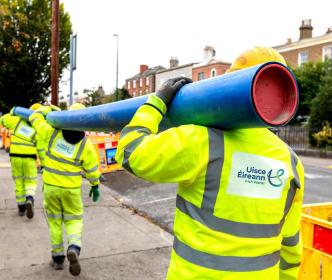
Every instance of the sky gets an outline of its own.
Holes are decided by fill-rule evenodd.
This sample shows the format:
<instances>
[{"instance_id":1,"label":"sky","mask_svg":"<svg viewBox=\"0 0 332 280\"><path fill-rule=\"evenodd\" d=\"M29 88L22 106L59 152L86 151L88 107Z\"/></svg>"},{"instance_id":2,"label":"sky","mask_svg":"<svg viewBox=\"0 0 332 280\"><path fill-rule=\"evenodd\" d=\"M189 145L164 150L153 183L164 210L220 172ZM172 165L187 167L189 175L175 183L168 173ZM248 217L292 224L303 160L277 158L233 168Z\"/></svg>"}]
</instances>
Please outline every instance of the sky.
<instances>
[{"instance_id":1,"label":"sky","mask_svg":"<svg viewBox=\"0 0 332 280\"><path fill-rule=\"evenodd\" d=\"M80 93L85 89L93 89L102 85L107 94L115 89L116 79L117 38L113 34L118 34L119 67L118 80L119 87L123 86L126 79L136 75L139 71L139 65L145 64L151 67L161 65L168 68L170 59L173 55L178 58L180 65L193 62L199 62L203 60L203 49L206 45L213 46L216 51L216 58L230 63L242 52L257 45L266 46L275 46L283 44L290 38L294 41L299 40L299 28L303 19L310 19L313 27L313 36L323 35L332 24L332 1L326 0L280 0L276 1L256 0L145 0L60 0L64 5L65 11L70 14L74 34L77 34L77 68L74 72L73 81L73 90ZM60 86L62 93L69 92L68 73L66 73Z\"/></svg>"}]
</instances>

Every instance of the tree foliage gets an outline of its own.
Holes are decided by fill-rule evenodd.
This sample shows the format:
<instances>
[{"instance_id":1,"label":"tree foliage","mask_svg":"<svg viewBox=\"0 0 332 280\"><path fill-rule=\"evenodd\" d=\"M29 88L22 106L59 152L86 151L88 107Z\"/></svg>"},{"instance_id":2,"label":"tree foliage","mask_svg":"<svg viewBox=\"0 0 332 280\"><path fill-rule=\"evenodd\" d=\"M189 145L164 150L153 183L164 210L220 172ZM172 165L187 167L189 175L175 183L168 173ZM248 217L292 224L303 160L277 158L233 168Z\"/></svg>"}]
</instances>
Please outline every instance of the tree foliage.
<instances>
[{"instance_id":1,"label":"tree foliage","mask_svg":"<svg viewBox=\"0 0 332 280\"><path fill-rule=\"evenodd\" d=\"M13 106L20 106L29 107L32 103L44 101L50 93L50 88L51 42L51 17L52 13L50 0L0 0L0 111L6 112ZM59 70L60 75L69 62L69 42L71 31L71 27L70 16L64 12L64 7L61 3L60 10L60 27Z\"/></svg>"},{"instance_id":2,"label":"tree foliage","mask_svg":"<svg viewBox=\"0 0 332 280\"><path fill-rule=\"evenodd\" d=\"M327 60L324 64L323 72L323 76L322 76L320 85L316 97L313 99L311 107L310 119L309 123L311 128L317 128L322 129L325 123L327 122L331 124L332 122L332 60Z\"/></svg>"},{"instance_id":3,"label":"tree foliage","mask_svg":"<svg viewBox=\"0 0 332 280\"><path fill-rule=\"evenodd\" d=\"M299 87L300 94L299 103L299 107L297 111L295 118L294 116L294 121L301 119L305 116L310 116L311 106L312 100L316 97L322 77L324 73L324 63L320 62L314 63L309 61L300 67L293 71L297 79Z\"/></svg>"}]
</instances>

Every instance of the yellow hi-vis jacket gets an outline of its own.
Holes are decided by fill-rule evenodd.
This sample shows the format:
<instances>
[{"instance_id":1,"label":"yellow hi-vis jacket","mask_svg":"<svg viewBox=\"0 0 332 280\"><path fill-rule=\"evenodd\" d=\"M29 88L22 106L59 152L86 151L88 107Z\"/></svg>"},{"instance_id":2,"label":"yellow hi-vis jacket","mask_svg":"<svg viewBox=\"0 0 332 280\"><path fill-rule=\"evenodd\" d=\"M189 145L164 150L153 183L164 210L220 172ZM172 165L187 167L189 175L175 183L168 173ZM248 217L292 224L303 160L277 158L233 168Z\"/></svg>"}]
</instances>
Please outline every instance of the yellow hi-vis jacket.
<instances>
[{"instance_id":1,"label":"yellow hi-vis jacket","mask_svg":"<svg viewBox=\"0 0 332 280\"><path fill-rule=\"evenodd\" d=\"M6 114L0 118L0 124L7 128L11 130L11 135L10 156L28 156L36 158L36 142L39 141L38 137L34 128L29 125L26 121L17 116L15 116L8 114Z\"/></svg>"},{"instance_id":2,"label":"yellow hi-vis jacket","mask_svg":"<svg viewBox=\"0 0 332 280\"><path fill-rule=\"evenodd\" d=\"M47 143L45 161L44 159L43 182L47 184L60 187L73 188L81 187L82 183L82 171L84 171L86 177L92 186L99 184L100 173L98 163L98 158L94 147L90 140L86 136L76 144L69 144L64 138L61 130L56 129L49 125L41 113L35 112L28 118L42 140Z\"/></svg>"},{"instance_id":3,"label":"yellow hi-vis jacket","mask_svg":"<svg viewBox=\"0 0 332 280\"><path fill-rule=\"evenodd\" d=\"M146 103L140 107L129 124L122 131L116 154L116 160L132 173L141 178L155 182L179 182L174 223L174 242L167 280L190 279L229 279L258 280L297 279L302 253L302 245L300 235L300 220L304 186L304 171L300 160L285 143L267 129L243 129L227 131L195 125L185 125L169 129L158 134L158 126L166 111L166 106L158 97L151 95Z\"/></svg>"}]
</instances>

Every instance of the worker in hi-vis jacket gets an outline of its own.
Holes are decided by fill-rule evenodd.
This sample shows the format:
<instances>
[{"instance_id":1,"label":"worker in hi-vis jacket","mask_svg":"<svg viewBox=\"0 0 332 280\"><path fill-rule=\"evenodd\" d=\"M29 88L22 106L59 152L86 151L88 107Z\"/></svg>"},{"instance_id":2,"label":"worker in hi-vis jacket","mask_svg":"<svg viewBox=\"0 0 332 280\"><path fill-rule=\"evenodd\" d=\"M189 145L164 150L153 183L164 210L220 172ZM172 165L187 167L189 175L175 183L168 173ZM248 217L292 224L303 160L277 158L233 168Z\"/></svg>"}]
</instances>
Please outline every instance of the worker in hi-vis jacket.
<instances>
[{"instance_id":1,"label":"worker in hi-vis jacket","mask_svg":"<svg viewBox=\"0 0 332 280\"><path fill-rule=\"evenodd\" d=\"M65 257L65 253L63 241L63 232L62 225L65 225L68 245L67 252L67 257L70 264L69 269L71 274L76 275L80 275L81 267L79 261L79 257L81 249L81 237L83 225L83 208L81 196L82 174L83 170L91 186L90 195L95 202L99 197L99 181L100 173L98 163L98 158L94 147L92 143L85 135L84 131L76 131L53 128L44 118L51 111L51 107L47 106L43 106L28 118L41 139L47 144L43 169L43 181L44 205L46 210L50 233L52 250L51 248L52 259L51 264L54 269L58 270L63 268ZM84 109L84 105L75 102L68 110Z\"/></svg>"},{"instance_id":2,"label":"worker in hi-vis jacket","mask_svg":"<svg viewBox=\"0 0 332 280\"><path fill-rule=\"evenodd\" d=\"M170 128L158 134L158 127L171 103L174 96L182 86L192 81L186 78L178 77L165 82L155 95L150 95L146 103L139 108L129 124L122 130L115 159L131 173L143 179L155 182L179 182L176 203L174 226L174 243L167 276L167 280L190 279L229 279L258 280L297 279L302 253L302 244L300 236L300 220L304 186L304 170L301 162L292 149L267 128L225 130L191 124ZM269 61L274 61L287 65L284 59L275 49L264 47L256 47L241 54L231 66L228 72L232 72ZM247 181L248 176L253 179Z\"/></svg>"}]
</instances>

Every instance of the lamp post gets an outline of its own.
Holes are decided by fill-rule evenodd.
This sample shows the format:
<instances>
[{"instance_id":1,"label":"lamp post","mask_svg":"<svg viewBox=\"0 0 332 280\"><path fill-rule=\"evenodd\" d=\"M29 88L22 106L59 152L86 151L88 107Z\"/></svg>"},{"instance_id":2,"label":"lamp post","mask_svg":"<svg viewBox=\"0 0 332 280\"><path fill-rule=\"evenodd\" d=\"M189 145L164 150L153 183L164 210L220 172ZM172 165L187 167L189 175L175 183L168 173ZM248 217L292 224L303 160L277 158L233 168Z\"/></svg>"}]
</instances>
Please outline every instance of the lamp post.
<instances>
[{"instance_id":1,"label":"lamp post","mask_svg":"<svg viewBox=\"0 0 332 280\"><path fill-rule=\"evenodd\" d=\"M115 36L117 40L116 58L116 83L115 98L116 100L114 101L118 101L118 60L119 54L118 49L119 35L117 34L113 34L114 38Z\"/></svg>"}]
</instances>

